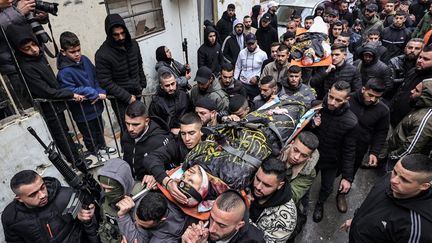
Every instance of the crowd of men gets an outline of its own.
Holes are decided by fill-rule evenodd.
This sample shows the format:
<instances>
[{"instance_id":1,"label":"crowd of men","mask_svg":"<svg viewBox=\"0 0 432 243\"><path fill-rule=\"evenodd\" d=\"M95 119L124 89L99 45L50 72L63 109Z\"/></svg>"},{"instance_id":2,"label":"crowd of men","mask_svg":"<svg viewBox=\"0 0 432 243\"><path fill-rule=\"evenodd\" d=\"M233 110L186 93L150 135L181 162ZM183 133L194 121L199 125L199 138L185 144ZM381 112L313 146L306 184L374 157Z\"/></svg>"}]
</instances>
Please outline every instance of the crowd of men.
<instances>
[{"instance_id":1,"label":"crowd of men","mask_svg":"<svg viewBox=\"0 0 432 243\"><path fill-rule=\"evenodd\" d=\"M142 102L142 93L147 84L138 43L132 38L122 17L117 14L109 14L105 20L106 39L95 54L95 65L81 53L81 43L76 34L66 31L60 35L60 52L57 58L58 75L49 66L39 39L34 35L26 18L35 8L35 0L20 0L16 2L0 0L0 24L6 35L0 38L0 72L7 76L17 96L24 95L27 86L32 99L68 100L70 110L90 154L118 152L105 144L102 116L104 107L101 100L109 99L121 131L122 158L108 160L98 173L97 178L104 192L99 205L91 205L79 211L76 218L62 212L74 190L62 186L57 178L42 177L32 170L19 171L9 182L15 198L2 212L2 221L6 242L284 242L293 242L302 229L307 217L310 189L316 177L320 174L320 188L311 219L318 224L324 217L324 206L337 179L336 206L340 213L347 213L347 199L359 168L380 170L387 173L373 188L361 206L342 227L349 231L349 242L432 242L432 235L428 232L432 225L432 46L432 7L430 1L360 0L354 3L342 0L333 0L318 6L313 15L304 18L294 15L287 24L285 33L278 33L277 13L278 3L269 1L265 13L259 5L253 7L251 16L236 17L236 5L230 4L217 23L206 21L203 44L197 50L198 68L175 61L168 46L163 45L155 50L156 68L159 85L148 106ZM285 100L295 101L316 112L308 125L280 151L261 161L245 191L226 188L225 183L198 165L186 169L179 179L173 176L191 152L208 137L203 131L221 124L239 122L251 112L263 110ZM84 160L69 134L65 116L65 102L41 103L41 111L55 143L68 162L75 166ZM315 23L324 23L326 35L321 47L304 45L304 34L316 31ZM312 57L312 65L297 61L300 48L303 54L324 50L322 56L331 62L321 66L320 58ZM131 196L144 189L152 190L135 201ZM8 47L13 48L20 70L14 63ZM192 213L190 208L197 208L204 211ZM19 77L19 69L25 79L25 85ZM190 79L195 68L195 80Z\"/></svg>"}]
</instances>

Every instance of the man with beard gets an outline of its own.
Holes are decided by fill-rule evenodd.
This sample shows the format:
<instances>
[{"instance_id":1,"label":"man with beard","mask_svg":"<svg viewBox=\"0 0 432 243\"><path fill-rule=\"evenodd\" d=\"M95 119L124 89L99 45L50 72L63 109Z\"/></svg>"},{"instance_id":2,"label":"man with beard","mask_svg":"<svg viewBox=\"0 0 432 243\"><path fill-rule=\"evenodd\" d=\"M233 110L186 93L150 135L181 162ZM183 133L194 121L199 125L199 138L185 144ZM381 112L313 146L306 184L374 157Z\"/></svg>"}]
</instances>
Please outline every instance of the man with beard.
<instances>
[{"instance_id":1,"label":"man with beard","mask_svg":"<svg viewBox=\"0 0 432 243\"><path fill-rule=\"evenodd\" d=\"M282 86L281 90L278 95L282 99L286 99L295 100L303 103L307 108L311 108L311 102L316 99L316 92L310 87L306 84L302 83L302 69L298 66L294 65L289 67L288 72L288 78L284 80L281 84Z\"/></svg>"},{"instance_id":2,"label":"man with beard","mask_svg":"<svg viewBox=\"0 0 432 243\"><path fill-rule=\"evenodd\" d=\"M288 61L289 57L290 54L289 49L286 45L282 44L278 47L277 53L276 60L266 65L263 70L261 74L261 78L265 76L272 76L275 81L279 83L280 83L287 78L287 72L290 65Z\"/></svg>"},{"instance_id":3,"label":"man with beard","mask_svg":"<svg viewBox=\"0 0 432 243\"><path fill-rule=\"evenodd\" d=\"M15 195L15 199L4 210L1 217L5 238L5 242L57 242L95 243L99 242L97 233L98 225L94 216L95 208L93 204L89 204L89 209L80 209L75 219L69 214L62 214L63 210L67 208L69 200L74 192L72 188L62 187L60 181L52 177L42 177L32 170L23 170L14 175L10 181L10 186Z\"/></svg>"},{"instance_id":4,"label":"man with beard","mask_svg":"<svg viewBox=\"0 0 432 243\"><path fill-rule=\"evenodd\" d=\"M148 114L146 106L141 101L135 101L126 108L125 115L125 122L127 129L127 133L124 133L121 139L121 143L124 150L123 159L128 163L131 168L134 179L141 180L145 175L150 174L150 171L146 170L146 166L144 163L144 158L151 152L162 146L167 145L172 138L167 128L161 128L167 125L157 117L152 117L151 120Z\"/></svg>"},{"instance_id":5,"label":"man with beard","mask_svg":"<svg viewBox=\"0 0 432 243\"><path fill-rule=\"evenodd\" d=\"M163 72L167 71L171 72L174 76L176 80L179 87L180 88L186 91L190 86L188 82L191 78L190 67L189 63L184 65L177 61L173 59L172 54L170 50L167 46L161 46L156 49L156 58L157 62L154 69L158 72L158 79ZM159 69L163 69L160 72Z\"/></svg>"},{"instance_id":6,"label":"man with beard","mask_svg":"<svg viewBox=\"0 0 432 243\"><path fill-rule=\"evenodd\" d=\"M269 56L271 55L271 44L274 42L278 42L279 40L278 34L276 29L271 25L272 19L272 18L269 13L265 13L260 20L260 26L257 31L256 34L256 38L258 42L259 47Z\"/></svg>"},{"instance_id":7,"label":"man with beard","mask_svg":"<svg viewBox=\"0 0 432 243\"><path fill-rule=\"evenodd\" d=\"M388 52L387 56L391 58L399 55L403 54L403 49L406 45L408 41L411 37L411 31L406 28L404 24L406 20L405 13L399 11L394 15L392 24L388 27L384 28L381 34L381 41L383 46L387 48Z\"/></svg>"},{"instance_id":8,"label":"man with beard","mask_svg":"<svg viewBox=\"0 0 432 243\"><path fill-rule=\"evenodd\" d=\"M256 36L252 34L248 34L245 38L246 40L247 48L240 51L236 64L234 75L234 77L239 79L243 84L247 92L250 99L252 99L259 94L258 84L261 70L262 64L267 58L267 54L262 50L258 47L257 42Z\"/></svg>"},{"instance_id":9,"label":"man with beard","mask_svg":"<svg viewBox=\"0 0 432 243\"><path fill-rule=\"evenodd\" d=\"M175 77L167 67L160 67L159 76L159 86L155 95L153 95L152 100L150 104L148 112L150 116L156 116L160 118L167 123L168 127L173 134L178 134L179 128L180 126L179 121L180 117L190 111L191 107L191 103L188 96L186 92L182 90L177 88L177 82Z\"/></svg>"},{"instance_id":10,"label":"man with beard","mask_svg":"<svg viewBox=\"0 0 432 243\"><path fill-rule=\"evenodd\" d=\"M428 78L432 78L432 46L430 45L423 48L419 55L416 62L416 66L409 71L408 71L402 84L396 93L391 101L390 106L390 118L391 125L394 129L404 117L410 112L412 108L410 105L410 93L417 85L419 83Z\"/></svg>"},{"instance_id":11,"label":"man with beard","mask_svg":"<svg viewBox=\"0 0 432 243\"><path fill-rule=\"evenodd\" d=\"M309 16L306 17L304 21L304 28L307 30L309 30L312 25L313 25L314 21L314 16L309 15Z\"/></svg>"},{"instance_id":12,"label":"man with beard","mask_svg":"<svg viewBox=\"0 0 432 243\"><path fill-rule=\"evenodd\" d=\"M227 10L223 12L221 19L217 22L216 26L216 30L217 30L220 36L220 38L218 41L222 44L226 38L228 36L229 36L233 29L233 24L236 19L235 9L235 5L231 3L232 4L228 4L227 9Z\"/></svg>"},{"instance_id":13,"label":"man with beard","mask_svg":"<svg viewBox=\"0 0 432 243\"><path fill-rule=\"evenodd\" d=\"M387 169L391 170L395 162L404 156L409 154L418 153L430 155L432 146L432 79L429 78L421 82L411 91L410 104L413 110L404 117L394 130L392 135L389 140L389 165Z\"/></svg>"},{"instance_id":14,"label":"man with beard","mask_svg":"<svg viewBox=\"0 0 432 243\"><path fill-rule=\"evenodd\" d=\"M211 70L214 75L218 75L220 71L221 66L223 63L223 55L221 50L221 46L218 41L219 39L218 32L211 25L207 25L205 29L204 34L204 43L200 47L197 52L198 68L207 67Z\"/></svg>"},{"instance_id":15,"label":"man with beard","mask_svg":"<svg viewBox=\"0 0 432 243\"><path fill-rule=\"evenodd\" d=\"M118 14L109 14L105 20L105 30L107 37L105 41L97 51L95 55L96 76L102 88L106 90L108 95L116 97L110 100L118 122L120 125L122 135L127 129L124 120L126 106L136 100L140 100L142 95L142 91L146 86L146 79L143 70L141 53L137 42L131 36L122 17Z\"/></svg>"},{"instance_id":16,"label":"man with beard","mask_svg":"<svg viewBox=\"0 0 432 243\"><path fill-rule=\"evenodd\" d=\"M378 9L377 5L373 3L369 3L366 7L364 13L363 19L364 27L362 34L363 39L367 39L368 33L372 30L377 30L381 32L383 23L380 19L377 13Z\"/></svg>"},{"instance_id":17,"label":"man with beard","mask_svg":"<svg viewBox=\"0 0 432 243\"><path fill-rule=\"evenodd\" d=\"M350 229L349 236L349 243L364 242L374 243L389 242L432 242L432 234L430 233L432 218L432 211L430 206L432 202L432 192L431 188L432 172L432 160L426 156L421 154L412 154L404 157L398 162L392 171L376 183L369 193L362 205L355 211L354 218L346 221L340 228Z\"/></svg>"},{"instance_id":18,"label":"man with beard","mask_svg":"<svg viewBox=\"0 0 432 243\"><path fill-rule=\"evenodd\" d=\"M255 109L259 109L260 107L276 98L280 90L278 83L274 80L272 76L265 76L260 79L259 90L260 88L260 94L253 99L254 107Z\"/></svg>"},{"instance_id":19,"label":"man with beard","mask_svg":"<svg viewBox=\"0 0 432 243\"><path fill-rule=\"evenodd\" d=\"M311 79L311 86L316 90L318 95L318 99L322 99L334 83L340 80L345 81L349 83L352 91L356 91L360 89L362 84L361 85L360 74L356 67L346 62L346 58L347 48L344 44L334 44L331 49L332 64L327 67L327 69L321 71L316 73Z\"/></svg>"},{"instance_id":20,"label":"man with beard","mask_svg":"<svg viewBox=\"0 0 432 243\"><path fill-rule=\"evenodd\" d=\"M415 67L417 59L419 55L423 48L423 39L419 38L410 39L404 49L404 54L391 58L389 62L389 66L392 70L393 78L393 82L394 81L392 90L390 96L392 98L402 83L408 71Z\"/></svg>"},{"instance_id":21,"label":"man with beard","mask_svg":"<svg viewBox=\"0 0 432 243\"><path fill-rule=\"evenodd\" d=\"M246 47L245 40L244 30L244 26L242 22L238 19L234 21L232 33L223 40L222 49L223 54L224 56L224 60L234 65L236 63L239 52Z\"/></svg>"},{"instance_id":22,"label":"man with beard","mask_svg":"<svg viewBox=\"0 0 432 243\"><path fill-rule=\"evenodd\" d=\"M243 242L254 242L263 243L265 242L263 232L256 228L256 227L249 223L249 213L245 201L239 192L231 190L228 190L218 196L210 212L210 216L208 228L203 224L205 223L201 221L197 224L193 224L187 228L182 237L182 242L188 243L207 242L224 242L228 243Z\"/></svg>"},{"instance_id":23,"label":"man with beard","mask_svg":"<svg viewBox=\"0 0 432 243\"><path fill-rule=\"evenodd\" d=\"M192 101L195 106L198 100L203 97L207 97L213 100L217 105L218 111L226 110L229 103L228 99L228 95L223 91L219 82L215 81L215 77L209 68L204 66L199 68L196 74L195 80L197 83L192 89L190 95Z\"/></svg>"},{"instance_id":24,"label":"man with beard","mask_svg":"<svg viewBox=\"0 0 432 243\"><path fill-rule=\"evenodd\" d=\"M335 45L342 45L348 48L346 50L346 55L345 60L347 63L352 65L353 63L353 55L350 51L350 45L351 43L350 38L350 34L347 32L343 32L335 39L334 44Z\"/></svg>"},{"instance_id":25,"label":"man with beard","mask_svg":"<svg viewBox=\"0 0 432 243\"><path fill-rule=\"evenodd\" d=\"M217 105L214 100L211 99L207 97L202 97L196 102L195 107L195 112L201 119L203 127L204 126L213 126L217 125L217 115L218 117Z\"/></svg>"},{"instance_id":26,"label":"man with beard","mask_svg":"<svg viewBox=\"0 0 432 243\"><path fill-rule=\"evenodd\" d=\"M219 77L219 80L222 90L226 92L229 97L231 97L238 94L247 97L247 93L246 90L241 82L235 78L234 77L234 66L230 63L224 63L222 66L221 73Z\"/></svg>"},{"instance_id":27,"label":"man with beard","mask_svg":"<svg viewBox=\"0 0 432 243\"><path fill-rule=\"evenodd\" d=\"M243 19L244 29L244 34L246 35L250 33L255 34L257 29L253 27L252 26L252 18L250 16L246 15L246 17L245 15Z\"/></svg>"},{"instance_id":28,"label":"man with beard","mask_svg":"<svg viewBox=\"0 0 432 243\"><path fill-rule=\"evenodd\" d=\"M336 81L331 87L322 104L323 108L320 113L320 119L316 118L314 120L315 125L320 125L312 131L317 135L320 142L318 149L320 157L316 167L317 173L321 171L321 185L318 199L313 214L313 218L314 222L319 222L322 220L324 211L324 203L332 192L335 178L340 174L342 175L337 194L343 193L347 193L351 187L353 176L353 172L356 144L356 133L358 121L355 115L349 108L349 102L350 84L344 81Z\"/></svg>"},{"instance_id":29,"label":"man with beard","mask_svg":"<svg viewBox=\"0 0 432 243\"><path fill-rule=\"evenodd\" d=\"M264 238L266 242L285 242L288 240L295 228L297 219L297 212L295 204L292 198L292 194L289 182L286 177L287 170L285 164L277 158L270 157L263 161L260 167L256 173L253 181L252 196L252 202L250 208L250 219L258 228L264 232Z\"/></svg>"}]
</instances>

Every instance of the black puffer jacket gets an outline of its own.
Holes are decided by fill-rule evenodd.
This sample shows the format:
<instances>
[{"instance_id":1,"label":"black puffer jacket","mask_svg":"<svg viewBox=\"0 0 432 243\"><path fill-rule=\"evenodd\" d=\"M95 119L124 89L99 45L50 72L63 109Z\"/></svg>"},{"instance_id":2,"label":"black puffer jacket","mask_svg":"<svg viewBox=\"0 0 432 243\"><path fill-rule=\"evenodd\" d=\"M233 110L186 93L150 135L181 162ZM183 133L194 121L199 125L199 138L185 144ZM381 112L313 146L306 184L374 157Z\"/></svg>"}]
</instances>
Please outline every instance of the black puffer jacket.
<instances>
[{"instance_id":1,"label":"black puffer jacket","mask_svg":"<svg viewBox=\"0 0 432 243\"><path fill-rule=\"evenodd\" d=\"M337 110L332 111L327 108L327 97L325 97L323 103L323 108L321 112L321 124L315 129L313 131L317 136L320 142L318 149L320 156L320 158L316 168L322 169L329 168L339 168L342 174L342 178L352 181L353 179L353 172L356 143L358 125L358 121L356 116L350 109L349 103L347 103Z\"/></svg>"},{"instance_id":2,"label":"black puffer jacket","mask_svg":"<svg viewBox=\"0 0 432 243\"><path fill-rule=\"evenodd\" d=\"M109 14L105 20L105 31L108 37L97 51L95 55L96 74L102 88L106 90L108 95L112 95L126 103L130 100L131 95L141 95L142 90L146 87L146 78L143 70L141 53L137 42L131 38L130 34L126 27L124 20L117 14ZM117 25L123 26L126 33L125 48L123 48L116 43L111 35L112 28Z\"/></svg>"},{"instance_id":3,"label":"black puffer jacket","mask_svg":"<svg viewBox=\"0 0 432 243\"><path fill-rule=\"evenodd\" d=\"M345 61L344 64L338 67L334 70L329 73L326 73L325 70L320 70L322 71L316 73L311 79L310 84L317 92L317 99L322 99L334 83L338 81L345 81L349 83L351 87L351 91L355 91L359 90L362 86L360 75L359 71L353 65L349 64Z\"/></svg>"},{"instance_id":4,"label":"black puffer jacket","mask_svg":"<svg viewBox=\"0 0 432 243\"><path fill-rule=\"evenodd\" d=\"M357 143L364 145L370 145L370 153L378 156L381 150L382 145L385 143L389 127L390 118L390 114L389 109L383 102L379 102L373 105L364 105L363 98L360 90L355 92L350 95L350 108L353 113L357 116L359 129L357 135Z\"/></svg>"},{"instance_id":5,"label":"black puffer jacket","mask_svg":"<svg viewBox=\"0 0 432 243\"><path fill-rule=\"evenodd\" d=\"M381 33L381 41L383 46L386 47L388 52L386 56L390 58L403 54L404 48L411 37L411 31L404 26L403 26L399 28L395 26L393 24L388 27L384 28L382 32Z\"/></svg>"},{"instance_id":6,"label":"black puffer jacket","mask_svg":"<svg viewBox=\"0 0 432 243\"><path fill-rule=\"evenodd\" d=\"M277 30L270 25L269 24L266 28L260 27L257 30L256 33L257 42L261 50L265 51L268 57L272 56L271 55L271 44L275 42L279 42L279 38L278 35ZM260 22L260 26L261 26L261 20Z\"/></svg>"},{"instance_id":7,"label":"black puffer jacket","mask_svg":"<svg viewBox=\"0 0 432 243\"><path fill-rule=\"evenodd\" d=\"M98 226L95 218L86 223L82 223L77 219L73 219L70 214L62 215L63 210L67 207L70 198L73 191L71 188L62 187L59 181L56 178L48 177L43 178L48 191L48 204L41 208L29 208L19 201L15 200L8 205L4 210L2 214L2 223L6 242L26 242L30 243L43 242L81 243L98 242L97 232ZM51 236L47 226L49 225L51 232Z\"/></svg>"},{"instance_id":8,"label":"black puffer jacket","mask_svg":"<svg viewBox=\"0 0 432 243\"><path fill-rule=\"evenodd\" d=\"M426 70L416 70L416 68L412 68L407 74L402 85L401 85L391 101L390 106L390 112L391 124L394 129L402 119L410 112L412 108L410 105L410 95L411 95L410 91L415 88L417 84L428 78L432 78L432 71L430 68Z\"/></svg>"},{"instance_id":9,"label":"black puffer jacket","mask_svg":"<svg viewBox=\"0 0 432 243\"><path fill-rule=\"evenodd\" d=\"M217 22L216 26L216 30L218 31L220 38L219 40L218 40L221 45L225 38L231 34L233 29L233 23L235 19L236 21L236 17L235 13L233 17L229 17L227 11L224 11L222 16L220 20Z\"/></svg>"},{"instance_id":10,"label":"black puffer jacket","mask_svg":"<svg viewBox=\"0 0 432 243\"><path fill-rule=\"evenodd\" d=\"M354 66L360 71L360 75L362 83L364 86L370 78L377 78L385 82L386 91L391 90L393 83L392 71L386 64L379 60L375 44L367 44L359 50L359 55L360 59L354 62ZM367 64L363 63L362 56L364 52L369 52L373 54L374 58L371 64Z\"/></svg>"},{"instance_id":11,"label":"black puffer jacket","mask_svg":"<svg viewBox=\"0 0 432 243\"><path fill-rule=\"evenodd\" d=\"M411 60L410 60L404 55L400 55L390 59L389 64L390 69L392 70L393 80L393 85L392 90L393 91L389 92L389 97L393 97L396 92L400 86L403 82L409 70L410 70L415 67L416 63L416 58Z\"/></svg>"},{"instance_id":12,"label":"black puffer jacket","mask_svg":"<svg viewBox=\"0 0 432 243\"><path fill-rule=\"evenodd\" d=\"M124 151L123 158L131 167L132 173L135 179L141 180L143 176L151 173L146 170L146 166L144 164L144 159L148 154L162 146L166 146L172 138L165 124L157 117L152 117L147 130L140 138L135 139L131 138L128 132L123 133L123 136L121 140L122 147ZM163 128L158 124L161 124Z\"/></svg>"},{"instance_id":13,"label":"black puffer jacket","mask_svg":"<svg viewBox=\"0 0 432 243\"><path fill-rule=\"evenodd\" d=\"M198 68L203 67L201 66L206 66L212 70L213 74L217 75L220 72L221 66L223 62L223 55L221 50L221 46L218 42L219 38L217 31L211 26L207 26L205 30L204 39L204 44L202 44L198 50ZM211 45L208 39L208 37L210 33L216 33L216 40L215 44Z\"/></svg>"},{"instance_id":14,"label":"black puffer jacket","mask_svg":"<svg viewBox=\"0 0 432 243\"><path fill-rule=\"evenodd\" d=\"M221 84L221 86L222 90L226 92L228 96L229 97L233 97L233 96L238 94L242 95L247 98L247 92L243 84L239 80L235 79L234 79L231 84L227 87Z\"/></svg>"},{"instance_id":15,"label":"black puffer jacket","mask_svg":"<svg viewBox=\"0 0 432 243\"><path fill-rule=\"evenodd\" d=\"M180 126L179 119L185 114L191 110L191 103L189 98L187 94L182 90L177 89L173 95L170 95L164 91L160 88L158 88L157 92L152 98L149 108L149 115L159 117L167 123L169 128L179 128Z\"/></svg>"}]
</instances>

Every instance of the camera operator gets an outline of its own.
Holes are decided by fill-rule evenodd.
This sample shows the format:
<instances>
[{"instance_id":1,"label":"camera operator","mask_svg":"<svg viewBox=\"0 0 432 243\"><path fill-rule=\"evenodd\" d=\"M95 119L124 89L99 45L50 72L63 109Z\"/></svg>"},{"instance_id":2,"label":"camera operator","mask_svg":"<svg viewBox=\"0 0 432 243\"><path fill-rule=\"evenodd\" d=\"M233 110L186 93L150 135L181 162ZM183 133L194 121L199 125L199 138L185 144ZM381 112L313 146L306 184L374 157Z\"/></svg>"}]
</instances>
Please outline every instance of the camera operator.
<instances>
[{"instance_id":1,"label":"camera operator","mask_svg":"<svg viewBox=\"0 0 432 243\"><path fill-rule=\"evenodd\" d=\"M12 86L12 95L14 95L15 101L19 100L18 105L21 109L25 109L31 107L31 101L30 96L23 81L19 75L13 60L9 46L4 33L10 25L28 25L26 17L29 13L35 10L35 0L20 0L16 2L9 0L0 0L0 25L2 29L0 32L0 73L6 76Z\"/></svg>"}]
</instances>

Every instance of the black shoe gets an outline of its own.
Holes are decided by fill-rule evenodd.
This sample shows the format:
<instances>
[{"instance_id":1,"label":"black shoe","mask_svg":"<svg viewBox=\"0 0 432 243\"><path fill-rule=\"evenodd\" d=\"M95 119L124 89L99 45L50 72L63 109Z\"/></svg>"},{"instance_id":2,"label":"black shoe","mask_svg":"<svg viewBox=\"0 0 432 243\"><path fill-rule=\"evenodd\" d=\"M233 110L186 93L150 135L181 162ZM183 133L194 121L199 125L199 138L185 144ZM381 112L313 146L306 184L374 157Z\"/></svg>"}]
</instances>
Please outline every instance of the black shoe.
<instances>
[{"instance_id":1,"label":"black shoe","mask_svg":"<svg viewBox=\"0 0 432 243\"><path fill-rule=\"evenodd\" d=\"M313 221L317 223L321 221L323 217L323 213L324 209L323 207L323 203L318 202L315 206L315 208L313 214Z\"/></svg>"},{"instance_id":2,"label":"black shoe","mask_svg":"<svg viewBox=\"0 0 432 243\"><path fill-rule=\"evenodd\" d=\"M336 197L336 202L338 211L342 213L346 213L347 211L347 203L345 195L347 194L338 193Z\"/></svg>"}]
</instances>

